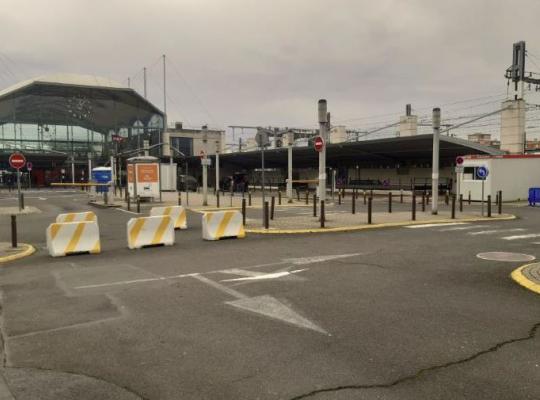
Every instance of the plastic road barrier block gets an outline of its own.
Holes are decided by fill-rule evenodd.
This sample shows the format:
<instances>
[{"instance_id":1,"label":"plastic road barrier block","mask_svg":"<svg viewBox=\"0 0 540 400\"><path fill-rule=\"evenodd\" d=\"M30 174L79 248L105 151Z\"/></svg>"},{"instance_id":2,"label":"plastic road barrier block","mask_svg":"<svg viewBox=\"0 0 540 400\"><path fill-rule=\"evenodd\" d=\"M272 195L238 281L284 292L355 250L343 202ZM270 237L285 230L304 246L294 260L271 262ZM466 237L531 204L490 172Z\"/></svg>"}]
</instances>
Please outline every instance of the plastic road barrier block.
<instances>
[{"instance_id":1,"label":"plastic road barrier block","mask_svg":"<svg viewBox=\"0 0 540 400\"><path fill-rule=\"evenodd\" d=\"M183 206L168 206L166 207L152 207L150 211L150 216L155 216L166 215L170 216L173 220L174 224L174 229L187 229L186 211Z\"/></svg>"},{"instance_id":2,"label":"plastic road barrier block","mask_svg":"<svg viewBox=\"0 0 540 400\"><path fill-rule=\"evenodd\" d=\"M57 223L50 224L46 231L46 235L47 249L52 257L65 256L69 254L82 253L87 252L93 254L101 253L99 229L97 222L93 221L87 222L79 222Z\"/></svg>"},{"instance_id":3,"label":"plastic road barrier block","mask_svg":"<svg viewBox=\"0 0 540 400\"><path fill-rule=\"evenodd\" d=\"M133 249L149 246L162 245L173 245L175 240L173 219L167 215L163 216L155 216L135 218L130 219L127 223L127 234L128 248Z\"/></svg>"},{"instance_id":4,"label":"plastic road barrier block","mask_svg":"<svg viewBox=\"0 0 540 400\"><path fill-rule=\"evenodd\" d=\"M242 214L238 211L222 211L220 212L208 212L202 215L202 235L204 240L218 240L224 238L245 238L245 232L242 220Z\"/></svg>"},{"instance_id":5,"label":"plastic road barrier block","mask_svg":"<svg viewBox=\"0 0 540 400\"><path fill-rule=\"evenodd\" d=\"M56 218L56 223L79 222L90 222L92 221L97 222L97 218L94 212L90 211L88 212L59 214Z\"/></svg>"}]
</instances>

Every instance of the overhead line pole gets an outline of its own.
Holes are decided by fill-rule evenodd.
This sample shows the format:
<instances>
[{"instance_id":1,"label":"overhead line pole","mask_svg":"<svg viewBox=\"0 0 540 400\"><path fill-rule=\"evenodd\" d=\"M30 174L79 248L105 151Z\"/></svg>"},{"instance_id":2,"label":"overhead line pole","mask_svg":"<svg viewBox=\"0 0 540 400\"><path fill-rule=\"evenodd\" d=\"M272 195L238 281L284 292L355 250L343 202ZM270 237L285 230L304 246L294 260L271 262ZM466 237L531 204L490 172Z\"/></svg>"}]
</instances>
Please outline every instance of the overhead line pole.
<instances>
[{"instance_id":1,"label":"overhead line pole","mask_svg":"<svg viewBox=\"0 0 540 400\"><path fill-rule=\"evenodd\" d=\"M439 177L439 157L440 135L440 129L441 113L440 108L434 108L432 116L433 134L433 141L432 164L432 212L433 216L438 214L438 199Z\"/></svg>"}]
</instances>

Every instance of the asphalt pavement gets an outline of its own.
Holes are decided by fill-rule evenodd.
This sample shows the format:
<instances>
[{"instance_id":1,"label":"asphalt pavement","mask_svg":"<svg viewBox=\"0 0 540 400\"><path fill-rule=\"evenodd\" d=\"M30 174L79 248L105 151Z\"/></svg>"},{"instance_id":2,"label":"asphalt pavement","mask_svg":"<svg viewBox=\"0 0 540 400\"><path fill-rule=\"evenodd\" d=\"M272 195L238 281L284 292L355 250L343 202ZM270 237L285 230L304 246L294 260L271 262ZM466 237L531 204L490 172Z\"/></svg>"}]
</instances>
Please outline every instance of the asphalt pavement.
<instances>
[{"instance_id":1,"label":"asphalt pavement","mask_svg":"<svg viewBox=\"0 0 540 400\"><path fill-rule=\"evenodd\" d=\"M427 226L418 228L392 228L360 232L283 236L249 235L243 240L202 241L199 213L189 213L187 231L177 231L175 246L128 250L126 242L126 220L137 215L116 209L91 209L97 213L102 241L102 254L50 258L45 248L45 230L59 212L90 211L85 194L77 192L42 192L26 195L26 202L43 212L18 217L20 240L37 246L35 255L0 267L3 357L3 376L15 399L147 399L152 400L209 399L540 399L540 297L511 281L510 272L525 262L488 260L478 257L479 253L508 252L540 257L540 210L523 207L504 208L518 216L517 220ZM0 241L9 241L9 229L0 231ZM0 200L0 207L15 204L4 195ZM8 217L0 216L3 227Z\"/></svg>"}]
</instances>

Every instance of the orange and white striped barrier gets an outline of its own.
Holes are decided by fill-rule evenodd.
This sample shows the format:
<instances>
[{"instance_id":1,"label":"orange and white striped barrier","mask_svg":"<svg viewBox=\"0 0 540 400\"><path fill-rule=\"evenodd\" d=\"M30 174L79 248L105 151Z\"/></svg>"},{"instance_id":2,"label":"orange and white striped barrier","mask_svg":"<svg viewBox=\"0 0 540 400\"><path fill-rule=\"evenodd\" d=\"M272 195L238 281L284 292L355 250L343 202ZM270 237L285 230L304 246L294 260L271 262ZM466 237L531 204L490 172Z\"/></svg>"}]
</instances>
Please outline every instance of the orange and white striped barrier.
<instances>
[{"instance_id":1,"label":"orange and white striped barrier","mask_svg":"<svg viewBox=\"0 0 540 400\"><path fill-rule=\"evenodd\" d=\"M79 222L97 222L97 217L95 213L91 211L88 212L72 213L59 214L56 218L56 223Z\"/></svg>"},{"instance_id":2,"label":"orange and white striped barrier","mask_svg":"<svg viewBox=\"0 0 540 400\"><path fill-rule=\"evenodd\" d=\"M127 223L127 233L128 247L131 249L141 248L146 246L163 245L173 245L175 240L173 219L168 215L166 216L155 216L135 218L130 219Z\"/></svg>"},{"instance_id":3,"label":"orange and white striped barrier","mask_svg":"<svg viewBox=\"0 0 540 400\"><path fill-rule=\"evenodd\" d=\"M54 257L63 256L70 254L87 252L93 254L101 253L99 229L97 222L93 221L84 221L82 222L52 223L48 227L46 231L46 236L47 248L50 255Z\"/></svg>"},{"instance_id":4,"label":"orange and white striped barrier","mask_svg":"<svg viewBox=\"0 0 540 400\"><path fill-rule=\"evenodd\" d=\"M204 240L218 240L224 238L245 238L245 232L242 219L242 214L238 211L221 211L217 212L207 212L202 215L202 235Z\"/></svg>"},{"instance_id":5,"label":"orange and white striped barrier","mask_svg":"<svg viewBox=\"0 0 540 400\"><path fill-rule=\"evenodd\" d=\"M182 206L167 206L165 207L152 207L150 211L150 216L157 216L166 215L170 216L173 220L174 225L174 229L187 229L187 225L186 212L185 208Z\"/></svg>"}]
</instances>

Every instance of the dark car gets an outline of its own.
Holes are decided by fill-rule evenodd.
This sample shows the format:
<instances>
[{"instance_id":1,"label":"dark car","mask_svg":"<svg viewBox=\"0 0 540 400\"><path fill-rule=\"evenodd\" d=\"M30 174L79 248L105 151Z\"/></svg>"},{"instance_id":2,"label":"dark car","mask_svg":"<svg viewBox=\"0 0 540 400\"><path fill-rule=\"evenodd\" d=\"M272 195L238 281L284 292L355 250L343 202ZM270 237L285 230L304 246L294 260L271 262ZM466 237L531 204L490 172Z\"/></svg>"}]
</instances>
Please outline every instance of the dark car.
<instances>
[{"instance_id":1,"label":"dark car","mask_svg":"<svg viewBox=\"0 0 540 400\"><path fill-rule=\"evenodd\" d=\"M182 191L186 191L186 189L190 191L196 192L198 190L198 186L199 186L196 178L192 176L184 175L180 175L178 176L177 185L177 190Z\"/></svg>"}]
</instances>

